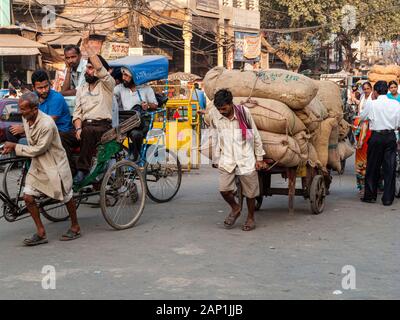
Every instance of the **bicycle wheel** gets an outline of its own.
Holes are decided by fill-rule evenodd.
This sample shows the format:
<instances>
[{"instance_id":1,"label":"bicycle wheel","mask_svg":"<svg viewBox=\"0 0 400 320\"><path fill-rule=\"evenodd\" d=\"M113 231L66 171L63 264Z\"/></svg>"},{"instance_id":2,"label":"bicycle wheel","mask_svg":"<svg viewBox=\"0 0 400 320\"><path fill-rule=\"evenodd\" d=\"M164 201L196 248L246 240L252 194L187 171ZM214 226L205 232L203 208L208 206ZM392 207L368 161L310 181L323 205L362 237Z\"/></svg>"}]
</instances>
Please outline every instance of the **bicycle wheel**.
<instances>
[{"instance_id":1,"label":"bicycle wheel","mask_svg":"<svg viewBox=\"0 0 400 320\"><path fill-rule=\"evenodd\" d=\"M52 222L58 222L65 221L69 218L69 214L66 206L64 203L56 202L57 203L52 203L44 206L40 208L40 211L43 216L48 220ZM76 208L77 210L79 206L81 201L81 198L77 198L78 199L75 199Z\"/></svg>"},{"instance_id":2,"label":"bicycle wheel","mask_svg":"<svg viewBox=\"0 0 400 320\"><path fill-rule=\"evenodd\" d=\"M147 160L144 168L144 172L147 194L153 201L160 203L168 202L176 195L181 185L182 173L181 165L177 156L168 149L163 146L154 146L153 144L151 152L147 152L151 155Z\"/></svg>"},{"instance_id":3,"label":"bicycle wheel","mask_svg":"<svg viewBox=\"0 0 400 320\"><path fill-rule=\"evenodd\" d=\"M118 230L126 229L134 226L143 212L145 204L146 193L146 189L143 175L139 168L134 162L127 160L121 160L108 169L103 179L100 192L100 201L102 213L105 219L110 226Z\"/></svg>"},{"instance_id":4,"label":"bicycle wheel","mask_svg":"<svg viewBox=\"0 0 400 320\"><path fill-rule=\"evenodd\" d=\"M5 169L3 177L2 184L3 191L9 198L14 199L18 196L19 198L22 194L22 191L25 184L26 170L27 172L26 164L26 160L21 160L19 161L13 162L7 165L6 169Z\"/></svg>"}]
</instances>

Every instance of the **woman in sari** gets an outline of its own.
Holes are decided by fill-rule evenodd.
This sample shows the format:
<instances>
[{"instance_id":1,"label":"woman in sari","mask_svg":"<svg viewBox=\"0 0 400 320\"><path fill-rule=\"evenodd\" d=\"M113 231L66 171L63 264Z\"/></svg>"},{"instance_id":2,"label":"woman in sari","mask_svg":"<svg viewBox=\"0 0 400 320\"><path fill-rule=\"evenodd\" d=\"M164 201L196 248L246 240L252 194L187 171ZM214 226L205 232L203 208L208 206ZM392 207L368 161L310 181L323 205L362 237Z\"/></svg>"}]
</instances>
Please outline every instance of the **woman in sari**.
<instances>
[{"instance_id":1,"label":"woman in sari","mask_svg":"<svg viewBox=\"0 0 400 320\"><path fill-rule=\"evenodd\" d=\"M366 172L367 156L368 141L371 135L371 131L369 130L368 121L360 121L359 116L363 109L364 109L367 102L373 99L372 86L370 82L366 82L362 85L363 93L359 105L358 104L357 116L355 119L353 129L356 142L355 145L356 149L355 162L355 167L357 184L357 188L359 191L359 195L362 197L364 193L365 177Z\"/></svg>"}]
</instances>

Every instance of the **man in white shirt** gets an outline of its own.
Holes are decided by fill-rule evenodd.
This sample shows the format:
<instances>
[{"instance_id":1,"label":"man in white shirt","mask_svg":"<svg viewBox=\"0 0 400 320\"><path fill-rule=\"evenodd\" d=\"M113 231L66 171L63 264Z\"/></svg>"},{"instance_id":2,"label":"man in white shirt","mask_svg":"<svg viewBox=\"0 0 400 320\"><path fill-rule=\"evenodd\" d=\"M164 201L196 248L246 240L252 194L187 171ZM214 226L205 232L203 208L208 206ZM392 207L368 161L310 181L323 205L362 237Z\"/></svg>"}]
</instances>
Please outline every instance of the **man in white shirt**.
<instances>
[{"instance_id":1,"label":"man in white shirt","mask_svg":"<svg viewBox=\"0 0 400 320\"><path fill-rule=\"evenodd\" d=\"M129 136L131 141L129 145L130 151L133 157L133 161L138 161L143 140L149 129L149 118L146 116L147 110L155 110L159 105L152 87L146 85L136 86L134 82L132 72L128 69L123 67L121 68L122 76L122 82L114 88L114 94L118 109L122 109L125 111L130 111L130 110L139 112L141 116L141 123L140 127L131 131Z\"/></svg>"},{"instance_id":2,"label":"man in white shirt","mask_svg":"<svg viewBox=\"0 0 400 320\"><path fill-rule=\"evenodd\" d=\"M400 126L400 103L387 97L388 87L386 81L378 81L374 86L374 93L377 98L376 100L368 101L360 115L361 120L369 119L369 126L372 133L371 137L368 142L367 163L365 183L365 191L364 196L361 200L369 203L376 202L378 184L380 176L380 168L383 167L384 183L384 192L382 198L383 205L388 206L392 204L395 194L396 147L397 147L395 132Z\"/></svg>"},{"instance_id":3,"label":"man in white shirt","mask_svg":"<svg viewBox=\"0 0 400 320\"><path fill-rule=\"evenodd\" d=\"M220 182L219 189L223 198L230 206L232 211L226 218L224 222L225 228L232 228L241 212L241 205L236 202L234 197L235 183L235 177L238 176L240 180L242 188L242 194L247 198L248 214L246 221L242 228L243 231L249 231L255 229L255 221L254 217L255 205L255 199L259 194L259 184L257 170L265 167L263 160L264 153L261 138L251 115L247 108L234 105L232 93L228 90L222 89L215 94L214 103L215 107L210 109L209 116L210 127L216 131L218 140L216 157L219 158L218 164L220 175Z\"/></svg>"},{"instance_id":4,"label":"man in white shirt","mask_svg":"<svg viewBox=\"0 0 400 320\"><path fill-rule=\"evenodd\" d=\"M64 55L65 59L66 69L64 73L64 81L61 92L63 96L76 96L77 88L83 86L86 82L85 75L87 60L83 59L81 52L79 47L75 45L70 45L65 47L64 51Z\"/></svg>"}]
</instances>

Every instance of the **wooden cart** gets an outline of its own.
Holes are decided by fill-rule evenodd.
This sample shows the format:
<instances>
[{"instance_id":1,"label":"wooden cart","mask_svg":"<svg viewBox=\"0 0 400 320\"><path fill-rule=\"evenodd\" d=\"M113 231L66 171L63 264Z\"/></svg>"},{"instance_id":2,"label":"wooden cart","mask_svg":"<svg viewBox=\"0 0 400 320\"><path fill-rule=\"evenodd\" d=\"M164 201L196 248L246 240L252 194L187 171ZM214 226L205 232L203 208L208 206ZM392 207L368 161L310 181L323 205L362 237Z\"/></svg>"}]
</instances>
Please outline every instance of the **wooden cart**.
<instances>
[{"instance_id":1,"label":"wooden cart","mask_svg":"<svg viewBox=\"0 0 400 320\"><path fill-rule=\"evenodd\" d=\"M289 213L294 213L294 196L301 196L310 201L310 209L313 214L319 214L323 212L325 204L325 196L329 193L329 189L332 178L329 173L317 168L312 167L308 164L302 167L294 167L290 168L270 165L274 162L266 160L270 167L269 169L259 171L258 173L260 186L260 196L256 198L256 210L259 210L262 204L264 196L281 195L288 195L288 203ZM288 181L288 188L275 188L271 187L271 179L273 174L279 174ZM301 177L302 189L296 188L296 179ZM238 194L241 195L241 189L239 180L237 180ZM243 202L242 196L240 196L239 203Z\"/></svg>"}]
</instances>

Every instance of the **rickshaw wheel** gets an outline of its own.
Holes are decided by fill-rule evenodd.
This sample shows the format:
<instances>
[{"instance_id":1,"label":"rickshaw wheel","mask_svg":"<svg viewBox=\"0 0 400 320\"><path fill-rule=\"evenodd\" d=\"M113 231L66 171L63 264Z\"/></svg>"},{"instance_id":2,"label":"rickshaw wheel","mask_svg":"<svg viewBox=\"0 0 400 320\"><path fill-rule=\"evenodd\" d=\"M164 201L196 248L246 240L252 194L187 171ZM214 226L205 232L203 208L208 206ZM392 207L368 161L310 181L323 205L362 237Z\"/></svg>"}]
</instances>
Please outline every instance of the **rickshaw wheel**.
<instances>
[{"instance_id":1,"label":"rickshaw wheel","mask_svg":"<svg viewBox=\"0 0 400 320\"><path fill-rule=\"evenodd\" d=\"M22 161L13 162L8 165L7 166L4 171L2 183L2 187L4 192L8 197L12 199L16 197L20 187L24 188L23 187L25 183L25 179L26 175L24 174L24 170L23 166L27 160L20 160Z\"/></svg>"},{"instance_id":2,"label":"rickshaw wheel","mask_svg":"<svg viewBox=\"0 0 400 320\"><path fill-rule=\"evenodd\" d=\"M130 228L136 224L144 210L146 195L146 189L143 174L138 166L134 162L127 160L122 160L117 162L108 169L103 179L100 192L100 201L102 213L108 224L115 229L120 230Z\"/></svg>"},{"instance_id":3,"label":"rickshaw wheel","mask_svg":"<svg viewBox=\"0 0 400 320\"><path fill-rule=\"evenodd\" d=\"M40 208L40 213L48 220L52 222L60 222L68 220L69 216L69 214L66 205L62 203L54 203L54 204L44 206L44 207ZM81 200L82 199L79 197L75 199L76 210L80 206Z\"/></svg>"},{"instance_id":4,"label":"rickshaw wheel","mask_svg":"<svg viewBox=\"0 0 400 320\"><path fill-rule=\"evenodd\" d=\"M323 212L325 204L326 190L325 182L323 177L324 176L318 175L313 178L310 188L310 200L311 212L314 214L319 214Z\"/></svg>"},{"instance_id":5,"label":"rickshaw wheel","mask_svg":"<svg viewBox=\"0 0 400 320\"><path fill-rule=\"evenodd\" d=\"M178 192L181 184L182 174L182 170L180 162L177 156L171 151L163 146L153 146L151 152L150 156L147 160L144 168L144 172L147 194L150 199L158 203L162 203L170 201Z\"/></svg>"}]
</instances>

